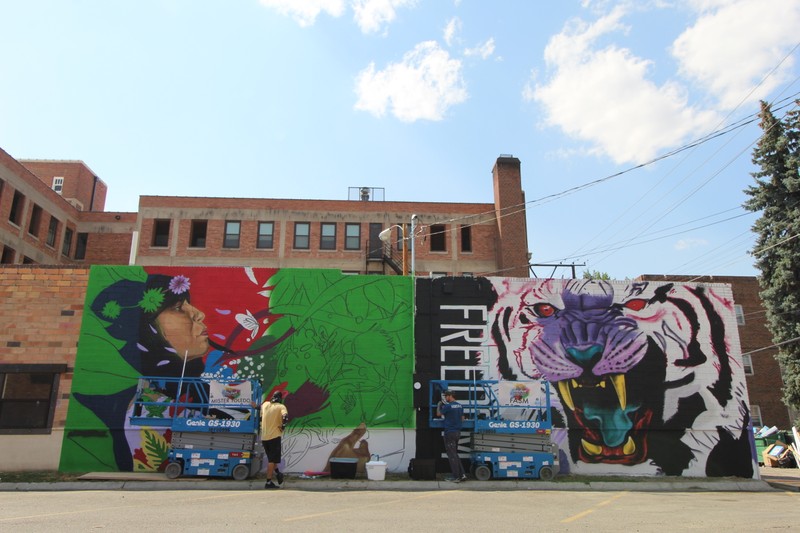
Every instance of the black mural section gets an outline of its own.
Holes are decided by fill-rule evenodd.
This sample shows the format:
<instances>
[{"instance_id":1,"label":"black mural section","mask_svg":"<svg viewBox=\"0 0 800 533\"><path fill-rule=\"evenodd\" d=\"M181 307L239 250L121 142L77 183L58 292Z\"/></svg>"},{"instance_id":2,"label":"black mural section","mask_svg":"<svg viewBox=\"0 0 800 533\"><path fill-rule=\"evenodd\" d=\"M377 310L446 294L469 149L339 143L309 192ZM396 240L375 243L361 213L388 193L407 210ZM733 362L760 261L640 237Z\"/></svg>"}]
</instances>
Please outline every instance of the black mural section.
<instances>
[{"instance_id":1,"label":"black mural section","mask_svg":"<svg viewBox=\"0 0 800 533\"><path fill-rule=\"evenodd\" d=\"M542 377L551 380L552 398L558 406L551 411L555 437L561 452L561 473L569 473L574 466L607 465L610 471L639 473L654 472L669 475L699 475L753 477L748 405L741 393L743 376L734 376L724 318L715 304L720 296L702 285L600 283L588 284L579 280L498 280L444 277L416 280L415 365L416 459L435 463L437 472L448 472L440 430L429 428L429 380L531 379L531 366L525 371L513 353L522 339L526 352L543 358ZM557 365L574 357L578 339L584 345L590 341L604 349L585 361L587 370L580 376L558 380ZM623 354L636 362L595 376L593 369L606 350L621 359ZM469 452L469 436L465 431L460 447L464 453Z\"/></svg>"},{"instance_id":2,"label":"black mural section","mask_svg":"<svg viewBox=\"0 0 800 533\"><path fill-rule=\"evenodd\" d=\"M491 327L488 323L488 312L496 302L497 296L491 283L487 278L451 277L441 277L432 279L418 278L415 285L416 295L415 344L416 360L414 382L421 386L415 390L414 403L416 414L416 456L418 460L435 461L437 472L448 472L449 468L444 452L441 430L429 428L429 380L443 379L448 380L485 379L478 367L481 363L478 348L483 342L466 342L467 338L476 335L479 328L460 335L458 325ZM459 309L448 309L454 305ZM448 345L453 351L447 350Z\"/></svg>"}]
</instances>

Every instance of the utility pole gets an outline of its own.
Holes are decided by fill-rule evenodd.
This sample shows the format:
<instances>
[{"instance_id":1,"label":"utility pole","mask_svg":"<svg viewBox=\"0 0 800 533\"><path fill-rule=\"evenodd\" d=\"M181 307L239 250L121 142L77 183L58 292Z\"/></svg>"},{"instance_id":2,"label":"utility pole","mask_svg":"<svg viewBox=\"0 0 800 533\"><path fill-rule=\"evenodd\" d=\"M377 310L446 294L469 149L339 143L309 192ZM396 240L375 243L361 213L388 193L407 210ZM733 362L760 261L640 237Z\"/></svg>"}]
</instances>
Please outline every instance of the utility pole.
<instances>
[{"instance_id":1,"label":"utility pole","mask_svg":"<svg viewBox=\"0 0 800 533\"><path fill-rule=\"evenodd\" d=\"M529 264L529 269L532 275L535 279L537 277L534 271L534 267L553 267L553 273L548 277L553 278L557 268L571 267L572 279L576 279L576 273L575 266L586 266L585 263L578 264L574 263L561 263L557 264Z\"/></svg>"}]
</instances>

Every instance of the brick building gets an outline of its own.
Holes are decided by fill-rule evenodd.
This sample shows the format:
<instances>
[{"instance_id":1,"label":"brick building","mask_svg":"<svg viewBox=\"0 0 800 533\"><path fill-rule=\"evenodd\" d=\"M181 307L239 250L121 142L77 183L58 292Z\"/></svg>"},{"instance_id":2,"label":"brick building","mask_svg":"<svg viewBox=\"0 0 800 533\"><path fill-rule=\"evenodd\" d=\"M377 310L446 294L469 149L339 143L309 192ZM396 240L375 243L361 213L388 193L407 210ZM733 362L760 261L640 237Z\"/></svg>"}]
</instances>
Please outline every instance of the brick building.
<instances>
[{"instance_id":1,"label":"brick building","mask_svg":"<svg viewBox=\"0 0 800 533\"><path fill-rule=\"evenodd\" d=\"M335 268L347 273L374 274L400 274L414 263L416 275L467 275L490 274L517 277L529 276L524 192L521 187L520 160L511 156L500 156L493 167L494 203L400 202L377 200L374 188L360 188L356 200L271 199L140 196L138 213L112 213L103 211L108 187L82 161L16 160L0 149L0 240L3 264L47 264L234 265L286 268ZM386 229L390 231L386 242L378 237Z\"/></svg>"},{"instance_id":2,"label":"brick building","mask_svg":"<svg viewBox=\"0 0 800 533\"><path fill-rule=\"evenodd\" d=\"M4 265L0 279L0 399L0 441L3 452L0 456L0 470L57 469L71 387L78 341L89 274L89 267L14 265Z\"/></svg>"},{"instance_id":3,"label":"brick building","mask_svg":"<svg viewBox=\"0 0 800 533\"><path fill-rule=\"evenodd\" d=\"M784 429L791 428L793 419L788 407L781 401L781 390L783 383L781 368L775 357L777 349L773 347L769 348L773 343L771 334L766 326L765 311L759 296L760 289L757 277L739 276L678 276L644 275L637 278L642 280L663 281L667 279L697 283L709 282L730 284L733 292L742 356L754 426L768 425Z\"/></svg>"}]
</instances>

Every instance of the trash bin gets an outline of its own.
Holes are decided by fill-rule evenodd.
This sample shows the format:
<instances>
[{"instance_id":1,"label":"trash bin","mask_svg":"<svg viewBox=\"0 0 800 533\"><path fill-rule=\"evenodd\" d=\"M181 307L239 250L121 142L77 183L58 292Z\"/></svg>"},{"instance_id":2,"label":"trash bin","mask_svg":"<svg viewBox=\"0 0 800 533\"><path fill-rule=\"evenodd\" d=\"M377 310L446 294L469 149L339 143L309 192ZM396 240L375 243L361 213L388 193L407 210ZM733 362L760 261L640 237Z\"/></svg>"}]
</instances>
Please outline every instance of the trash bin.
<instances>
[{"instance_id":1,"label":"trash bin","mask_svg":"<svg viewBox=\"0 0 800 533\"><path fill-rule=\"evenodd\" d=\"M334 479L355 479L356 475L358 459L354 458L330 458L330 476Z\"/></svg>"},{"instance_id":2,"label":"trash bin","mask_svg":"<svg viewBox=\"0 0 800 533\"><path fill-rule=\"evenodd\" d=\"M368 479L371 480L380 481L385 479L387 464L385 461L376 460L372 460L366 463L366 470Z\"/></svg>"}]
</instances>

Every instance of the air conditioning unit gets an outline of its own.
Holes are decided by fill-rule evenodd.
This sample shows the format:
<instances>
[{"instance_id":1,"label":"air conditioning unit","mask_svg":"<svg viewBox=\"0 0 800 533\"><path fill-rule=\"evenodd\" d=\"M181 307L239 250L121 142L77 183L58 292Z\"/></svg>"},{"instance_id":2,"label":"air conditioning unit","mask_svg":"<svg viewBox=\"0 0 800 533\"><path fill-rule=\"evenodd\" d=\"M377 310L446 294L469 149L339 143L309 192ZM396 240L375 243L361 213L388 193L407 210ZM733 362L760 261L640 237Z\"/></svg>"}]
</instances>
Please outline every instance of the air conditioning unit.
<instances>
[{"instance_id":1,"label":"air conditioning unit","mask_svg":"<svg viewBox=\"0 0 800 533\"><path fill-rule=\"evenodd\" d=\"M77 210L81 211L85 210L82 202L75 198L66 198L67 201L77 209Z\"/></svg>"}]
</instances>

